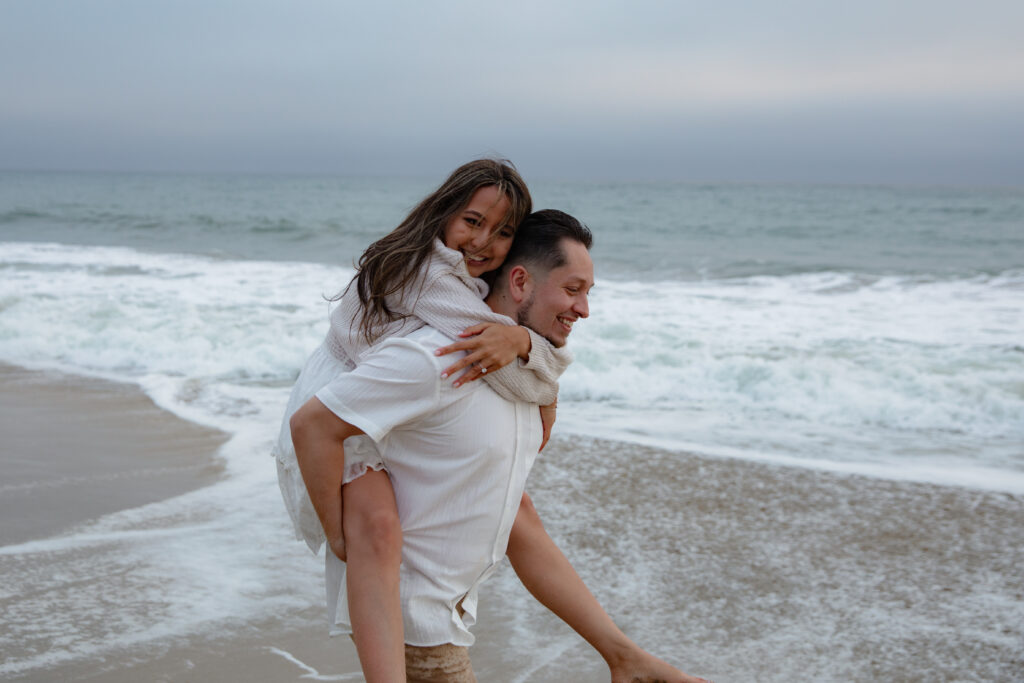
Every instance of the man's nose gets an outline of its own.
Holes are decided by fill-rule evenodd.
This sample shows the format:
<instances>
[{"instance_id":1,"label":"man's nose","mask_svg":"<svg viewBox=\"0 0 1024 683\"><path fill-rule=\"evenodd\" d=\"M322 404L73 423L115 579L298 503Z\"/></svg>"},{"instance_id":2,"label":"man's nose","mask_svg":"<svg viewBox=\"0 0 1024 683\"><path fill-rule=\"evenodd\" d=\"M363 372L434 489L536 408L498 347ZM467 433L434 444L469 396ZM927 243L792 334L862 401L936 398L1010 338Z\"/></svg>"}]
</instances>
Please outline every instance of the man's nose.
<instances>
[{"instance_id":1,"label":"man's nose","mask_svg":"<svg viewBox=\"0 0 1024 683\"><path fill-rule=\"evenodd\" d=\"M573 308L574 312L578 315L583 318L589 317L589 305L588 298L585 294L578 298Z\"/></svg>"}]
</instances>

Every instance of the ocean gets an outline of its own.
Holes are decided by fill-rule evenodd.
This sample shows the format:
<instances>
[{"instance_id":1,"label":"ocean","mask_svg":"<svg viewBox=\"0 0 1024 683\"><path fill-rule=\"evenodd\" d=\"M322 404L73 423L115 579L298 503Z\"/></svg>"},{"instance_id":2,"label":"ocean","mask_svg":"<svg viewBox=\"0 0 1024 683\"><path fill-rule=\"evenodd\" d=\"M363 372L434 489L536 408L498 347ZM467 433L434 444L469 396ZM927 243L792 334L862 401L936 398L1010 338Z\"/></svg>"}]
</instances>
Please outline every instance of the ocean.
<instances>
[{"instance_id":1,"label":"ocean","mask_svg":"<svg viewBox=\"0 0 1024 683\"><path fill-rule=\"evenodd\" d=\"M576 325L569 343L577 359L562 380L556 431L685 453L1024 495L1024 189L868 186L532 182L534 206L567 210L594 230L596 275L590 318ZM363 248L392 227L441 179L2 172L0 187L0 361L32 369L49 369L137 384L164 409L232 436L220 452L226 479L210 489L99 520L74 534L0 549L6 557L45 551L64 553L70 563L81 544L124 543L123 553L146 556L146 545L119 540L126 527L207 507L206 521L168 540L193 559L164 577L159 590L167 614L159 623L131 613L100 631L125 642L196 632L225 613L242 622L271 609L307 604L310 593L291 590L296 572L315 582L319 567L303 558L266 562L260 552L280 541L285 524L269 452L292 381L327 329L328 298L344 287ZM6 667L20 672L100 650L94 633ZM271 509L274 522L252 543L240 543L238 533ZM207 581L213 567L234 573L229 585ZM174 602L172 589L204 599ZM258 585L260 601L243 598Z\"/></svg>"},{"instance_id":2,"label":"ocean","mask_svg":"<svg viewBox=\"0 0 1024 683\"><path fill-rule=\"evenodd\" d=\"M562 384L558 429L693 451L1024 492L1024 190L874 187L533 183L535 206L566 209L592 227L597 278L590 319L576 328L571 345L578 359ZM0 267L4 272L0 317L0 360L19 365L52 367L139 383L166 409L206 424L257 433L271 423L302 361L324 336L327 302L348 282L361 249L394 226L433 184L416 179L9 173L0 175Z\"/></svg>"}]
</instances>

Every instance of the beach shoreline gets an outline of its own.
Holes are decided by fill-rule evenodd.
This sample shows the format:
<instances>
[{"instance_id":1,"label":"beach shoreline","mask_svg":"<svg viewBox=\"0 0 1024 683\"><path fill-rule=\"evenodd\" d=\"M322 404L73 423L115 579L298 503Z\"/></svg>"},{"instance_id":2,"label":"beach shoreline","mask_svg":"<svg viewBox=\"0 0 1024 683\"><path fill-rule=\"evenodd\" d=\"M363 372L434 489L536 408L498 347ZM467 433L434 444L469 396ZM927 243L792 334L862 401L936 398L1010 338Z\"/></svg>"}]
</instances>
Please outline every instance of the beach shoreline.
<instances>
[{"instance_id":1,"label":"beach shoreline","mask_svg":"<svg viewBox=\"0 0 1024 683\"><path fill-rule=\"evenodd\" d=\"M223 470L214 453L228 438L223 432L183 420L156 406L140 389L132 385L48 371L30 370L0 363L0 433L4 434L3 456L4 483L0 490L0 515L5 521L0 534L0 545L9 545L56 534L110 513L169 498L217 481Z\"/></svg>"},{"instance_id":2,"label":"beach shoreline","mask_svg":"<svg viewBox=\"0 0 1024 683\"><path fill-rule=\"evenodd\" d=\"M890 480L680 453L625 443L556 434L535 467L527 486L548 529L612 617L637 642L686 671L722 682L756 680L1010 680L1024 672L1024 575L1024 496ZM35 484L38 495L4 501L4 522L44 515L32 538L68 531L70 524L202 486L222 476L212 455L225 435L170 417L131 386L3 367L3 395L18 412L4 418L9 454L46 441L76 445L74 457L57 449L63 473L23 472L9 482ZM9 680L132 681L242 681L361 680L354 645L346 638L327 638L321 597L256 618L211 620L197 630L175 633L172 623L165 638L77 654L72 650L48 663L7 671ZM472 656L479 680L581 683L607 678L605 663L585 642L531 599L506 564L483 588ZM30 588L55 568L47 551L0 557L5 574L12 566ZM29 661L54 645L52 640L0 638L4 661ZM315 583L321 562L283 532L266 552L298 556ZM81 510L65 494L69 488L83 488L104 501L107 510ZM85 548L101 565L113 563L124 547L110 543ZM8 614L23 614L22 601L34 598L8 592L0 602ZM139 451L153 458L114 478ZM125 481L143 498L128 501ZM90 629L73 618L65 629ZM74 473L83 465L93 478Z\"/></svg>"}]
</instances>

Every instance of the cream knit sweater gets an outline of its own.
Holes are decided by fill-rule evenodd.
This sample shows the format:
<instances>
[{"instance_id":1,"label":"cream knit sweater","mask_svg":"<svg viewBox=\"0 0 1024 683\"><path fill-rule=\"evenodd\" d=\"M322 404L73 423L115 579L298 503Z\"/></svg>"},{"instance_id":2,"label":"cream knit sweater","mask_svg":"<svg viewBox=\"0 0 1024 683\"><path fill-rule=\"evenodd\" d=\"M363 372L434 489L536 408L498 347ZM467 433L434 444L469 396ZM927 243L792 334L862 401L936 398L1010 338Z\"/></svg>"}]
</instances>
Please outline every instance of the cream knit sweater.
<instances>
[{"instance_id":1,"label":"cream knit sweater","mask_svg":"<svg viewBox=\"0 0 1024 683\"><path fill-rule=\"evenodd\" d=\"M461 254L436 239L433 253L429 256L416 281L401 294L388 298L388 305L394 311L406 316L388 324L380 330L377 339L405 336L427 324L455 340L462 330L479 323L488 322L510 325L517 324L511 318L493 312L483 301L487 293L487 284L469 275ZM557 380L573 358L567 348L555 348L549 341L532 330L528 330L531 336L531 349L528 362L512 363L481 378L504 399L546 405L556 400L558 389ZM370 348L357 327L362 308L353 286L344 295L332 313L326 344L331 353L342 362L359 363L359 358Z\"/></svg>"},{"instance_id":2,"label":"cream knit sweater","mask_svg":"<svg viewBox=\"0 0 1024 683\"><path fill-rule=\"evenodd\" d=\"M324 343L310 358L296 382L272 453L277 461L279 483L283 499L293 523L297 539L304 540L313 553L317 553L325 539L321 525L307 493L298 465L290 432L289 420L296 410L333 378L320 373L326 368L317 361L320 353L338 360L338 367L353 370L370 347L357 329L361 307L355 289L349 289L331 314L331 325ZM484 282L469 275L461 254L446 247L438 240L420 275L404 296L388 299L389 307L408 316L385 326L377 340L407 335L427 323L453 339L466 328L481 322L516 324L511 318L493 313L483 301L488 289ZM554 401L558 390L557 379L573 358L566 348L554 348L545 338L531 331L531 349L528 362L517 361L482 377L502 398L546 405ZM358 469L364 460L354 454L362 450L377 449L372 440L363 435L346 439L346 468Z\"/></svg>"}]
</instances>

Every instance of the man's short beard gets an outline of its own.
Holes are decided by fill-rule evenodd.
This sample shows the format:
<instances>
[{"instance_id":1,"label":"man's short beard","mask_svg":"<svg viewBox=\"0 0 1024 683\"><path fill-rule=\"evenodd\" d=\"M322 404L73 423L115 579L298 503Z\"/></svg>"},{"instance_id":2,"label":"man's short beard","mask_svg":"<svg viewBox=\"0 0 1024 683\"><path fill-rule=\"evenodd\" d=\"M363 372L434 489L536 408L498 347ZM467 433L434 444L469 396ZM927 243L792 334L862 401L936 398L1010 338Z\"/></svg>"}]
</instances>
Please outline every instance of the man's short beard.
<instances>
[{"instance_id":1,"label":"man's short beard","mask_svg":"<svg viewBox=\"0 0 1024 683\"><path fill-rule=\"evenodd\" d=\"M529 315L535 298L535 292L531 292L529 299L522 304L516 311L516 321L518 325L528 328L539 334L549 341L554 347L559 348L564 346L565 342L556 340L540 331L533 328L528 324Z\"/></svg>"},{"instance_id":2,"label":"man's short beard","mask_svg":"<svg viewBox=\"0 0 1024 683\"><path fill-rule=\"evenodd\" d=\"M535 292L531 292L529 298L517 309L516 316L516 321L518 325L529 328L528 320L530 311L534 302Z\"/></svg>"}]
</instances>

